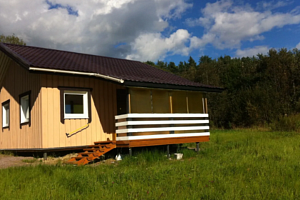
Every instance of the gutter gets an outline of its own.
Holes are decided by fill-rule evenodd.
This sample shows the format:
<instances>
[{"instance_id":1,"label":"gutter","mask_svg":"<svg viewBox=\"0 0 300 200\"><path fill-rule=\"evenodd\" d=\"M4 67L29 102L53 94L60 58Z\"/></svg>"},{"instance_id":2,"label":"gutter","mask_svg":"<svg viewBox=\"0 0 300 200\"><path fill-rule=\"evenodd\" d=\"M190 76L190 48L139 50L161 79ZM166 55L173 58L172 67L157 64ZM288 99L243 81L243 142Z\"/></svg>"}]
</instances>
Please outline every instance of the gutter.
<instances>
[{"instance_id":1,"label":"gutter","mask_svg":"<svg viewBox=\"0 0 300 200\"><path fill-rule=\"evenodd\" d=\"M109 80L114 81L120 83L124 83L124 80L122 79L120 79L104 75L96 73L81 72L75 71L60 70L50 69L41 68L29 67L29 70L34 71L41 71L46 72L59 73L72 74L77 75L92 76Z\"/></svg>"}]
</instances>

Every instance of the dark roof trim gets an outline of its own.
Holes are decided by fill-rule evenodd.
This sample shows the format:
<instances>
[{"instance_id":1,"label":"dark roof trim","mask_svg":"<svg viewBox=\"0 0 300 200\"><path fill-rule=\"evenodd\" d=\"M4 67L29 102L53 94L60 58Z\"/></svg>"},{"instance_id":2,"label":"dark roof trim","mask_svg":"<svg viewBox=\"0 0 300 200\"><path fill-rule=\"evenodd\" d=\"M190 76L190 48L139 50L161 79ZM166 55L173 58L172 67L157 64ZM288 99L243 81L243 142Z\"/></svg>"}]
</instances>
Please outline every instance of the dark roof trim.
<instances>
[{"instance_id":1,"label":"dark roof trim","mask_svg":"<svg viewBox=\"0 0 300 200\"><path fill-rule=\"evenodd\" d=\"M2 43L0 43L0 50L13 60L21 66L27 69L29 69L30 63L28 63L24 61L26 59L22 58L19 58L21 57L17 54L16 54Z\"/></svg>"},{"instance_id":2,"label":"dark roof trim","mask_svg":"<svg viewBox=\"0 0 300 200\"><path fill-rule=\"evenodd\" d=\"M165 84L153 83L143 82L125 81L124 82L124 86L131 87L137 87L152 88L165 89L180 90L197 91L210 92L222 93L225 89L221 88L213 88L205 87L187 86L179 85Z\"/></svg>"}]
</instances>

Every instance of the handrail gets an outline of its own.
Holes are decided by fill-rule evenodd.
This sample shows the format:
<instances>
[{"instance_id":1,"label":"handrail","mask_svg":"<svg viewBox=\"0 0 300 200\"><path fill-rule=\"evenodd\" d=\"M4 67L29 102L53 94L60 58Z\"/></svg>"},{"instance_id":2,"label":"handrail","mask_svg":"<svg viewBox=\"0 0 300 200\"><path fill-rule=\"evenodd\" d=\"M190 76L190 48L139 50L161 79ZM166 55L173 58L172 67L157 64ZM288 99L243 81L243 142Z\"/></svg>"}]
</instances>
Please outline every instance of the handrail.
<instances>
[{"instance_id":1,"label":"handrail","mask_svg":"<svg viewBox=\"0 0 300 200\"><path fill-rule=\"evenodd\" d=\"M183 124L209 124L209 120L161 120L159 121L132 121L118 122L116 123L116 127L122 126L135 125L160 125Z\"/></svg>"},{"instance_id":2,"label":"handrail","mask_svg":"<svg viewBox=\"0 0 300 200\"><path fill-rule=\"evenodd\" d=\"M208 114L204 113L131 113L127 114L119 115L115 116L115 119L134 118L195 118L208 117Z\"/></svg>"},{"instance_id":3,"label":"handrail","mask_svg":"<svg viewBox=\"0 0 300 200\"><path fill-rule=\"evenodd\" d=\"M69 137L70 137L75 134L89 127L90 123L87 124L80 128L76 129L76 130L69 133L66 133L66 136Z\"/></svg>"}]
</instances>

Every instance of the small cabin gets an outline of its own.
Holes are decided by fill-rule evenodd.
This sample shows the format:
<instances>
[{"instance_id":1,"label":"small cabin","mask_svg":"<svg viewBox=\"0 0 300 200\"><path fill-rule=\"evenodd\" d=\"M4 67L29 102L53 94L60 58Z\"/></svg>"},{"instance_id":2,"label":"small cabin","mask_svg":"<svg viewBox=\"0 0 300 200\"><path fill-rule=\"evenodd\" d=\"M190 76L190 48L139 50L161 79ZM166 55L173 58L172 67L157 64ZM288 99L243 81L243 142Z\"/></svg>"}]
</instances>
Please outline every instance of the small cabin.
<instances>
[{"instance_id":1,"label":"small cabin","mask_svg":"<svg viewBox=\"0 0 300 200\"><path fill-rule=\"evenodd\" d=\"M0 101L2 105L2 112L1 116L2 128L0 135L0 150L25 151L40 151L44 152L64 150L92 148L85 151L98 155L106 149L139 147L209 141L209 125L206 92L221 92L222 88L205 85L191 81L148 65L141 62L93 55L28 46L0 43ZM100 149L97 154L96 149Z\"/></svg>"}]
</instances>

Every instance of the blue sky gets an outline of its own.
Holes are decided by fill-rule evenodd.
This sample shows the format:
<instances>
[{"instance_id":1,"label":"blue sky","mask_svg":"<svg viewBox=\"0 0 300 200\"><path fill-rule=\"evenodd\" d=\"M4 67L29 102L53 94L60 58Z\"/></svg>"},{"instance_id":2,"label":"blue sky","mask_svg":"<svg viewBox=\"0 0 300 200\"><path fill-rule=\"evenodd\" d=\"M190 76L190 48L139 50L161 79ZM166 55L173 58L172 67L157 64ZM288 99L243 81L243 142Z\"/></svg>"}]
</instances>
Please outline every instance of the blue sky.
<instances>
[{"instance_id":1,"label":"blue sky","mask_svg":"<svg viewBox=\"0 0 300 200\"><path fill-rule=\"evenodd\" d=\"M198 62L200 56L205 55L215 58L226 55L234 57L251 56L261 53L266 54L270 48L285 48L289 49L300 48L300 2L295 0L271 0L267 1L251 0L211 0L207 1L201 0L96 0L92 1L72 0L24 0L20 1L0 1L0 34L9 35L14 34L22 38L28 45L114 57L144 61L150 60L155 62L161 60L171 62L187 61L190 55Z\"/></svg>"}]
</instances>

